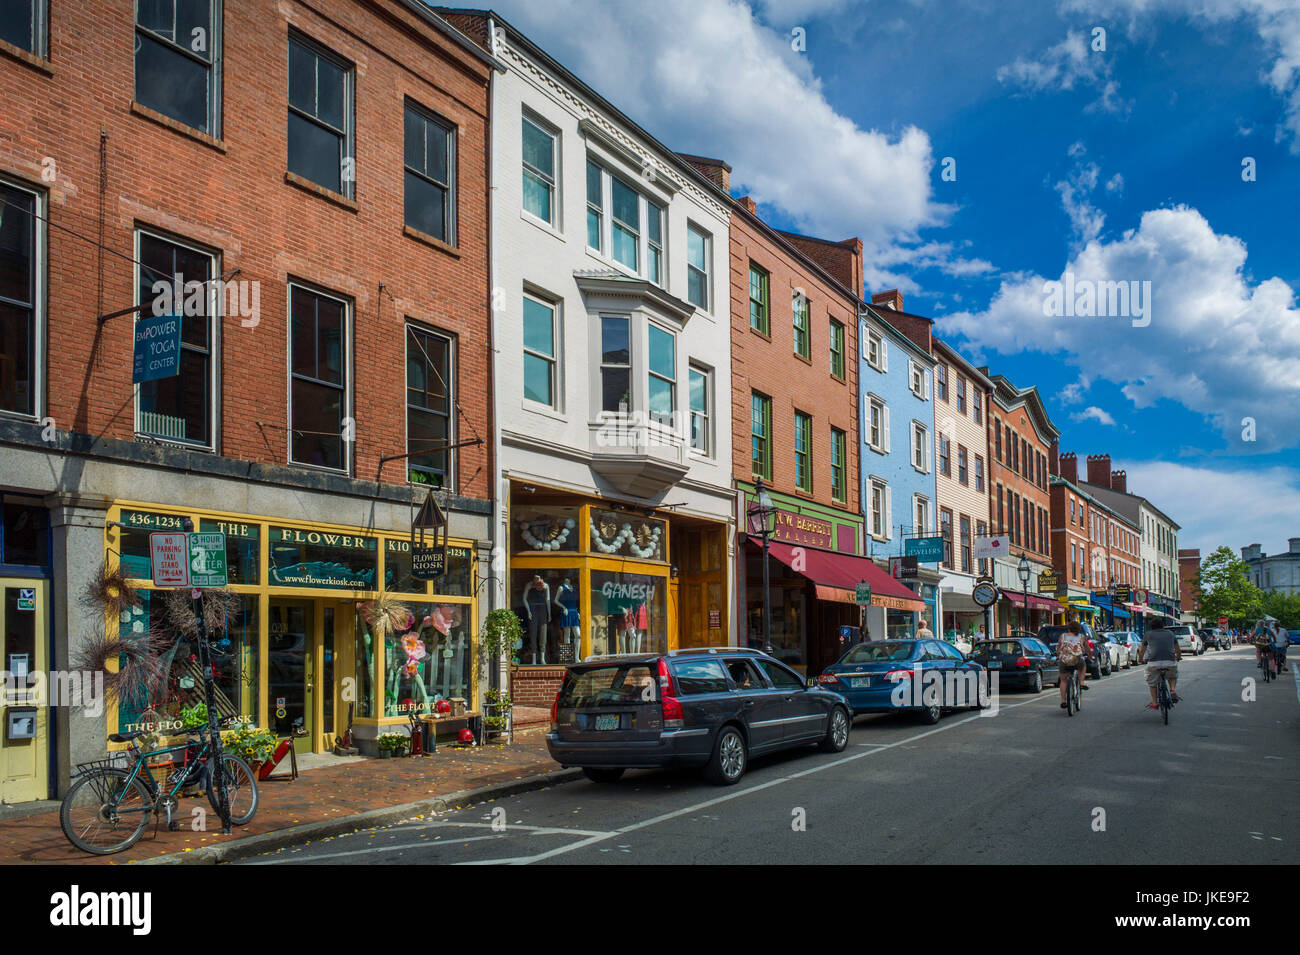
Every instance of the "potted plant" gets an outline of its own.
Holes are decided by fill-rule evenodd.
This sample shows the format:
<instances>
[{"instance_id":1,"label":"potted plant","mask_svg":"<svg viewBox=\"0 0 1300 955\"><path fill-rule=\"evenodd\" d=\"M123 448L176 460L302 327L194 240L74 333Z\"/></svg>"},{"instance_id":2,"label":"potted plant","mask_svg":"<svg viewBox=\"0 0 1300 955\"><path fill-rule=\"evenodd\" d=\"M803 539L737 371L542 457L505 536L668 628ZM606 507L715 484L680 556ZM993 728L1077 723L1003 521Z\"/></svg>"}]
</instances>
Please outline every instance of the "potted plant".
<instances>
[{"instance_id":1,"label":"potted plant","mask_svg":"<svg viewBox=\"0 0 1300 955\"><path fill-rule=\"evenodd\" d=\"M490 688L485 692L485 709L484 726L490 737L498 736L509 728L510 720L510 714L513 704L508 694L498 689Z\"/></svg>"},{"instance_id":2,"label":"potted plant","mask_svg":"<svg viewBox=\"0 0 1300 955\"><path fill-rule=\"evenodd\" d=\"M265 762L272 758L278 742L273 734L265 730L258 729L249 724L242 724L227 732L222 733L222 741L223 751L245 759L256 773Z\"/></svg>"},{"instance_id":3,"label":"potted plant","mask_svg":"<svg viewBox=\"0 0 1300 955\"><path fill-rule=\"evenodd\" d=\"M206 704L202 702L197 702L193 706L181 708L180 713L182 728L186 730L199 728L208 724L208 712Z\"/></svg>"},{"instance_id":4,"label":"potted plant","mask_svg":"<svg viewBox=\"0 0 1300 955\"><path fill-rule=\"evenodd\" d=\"M405 734L397 733L385 733L378 736L377 743L381 759L403 755L409 743L409 739Z\"/></svg>"}]
</instances>

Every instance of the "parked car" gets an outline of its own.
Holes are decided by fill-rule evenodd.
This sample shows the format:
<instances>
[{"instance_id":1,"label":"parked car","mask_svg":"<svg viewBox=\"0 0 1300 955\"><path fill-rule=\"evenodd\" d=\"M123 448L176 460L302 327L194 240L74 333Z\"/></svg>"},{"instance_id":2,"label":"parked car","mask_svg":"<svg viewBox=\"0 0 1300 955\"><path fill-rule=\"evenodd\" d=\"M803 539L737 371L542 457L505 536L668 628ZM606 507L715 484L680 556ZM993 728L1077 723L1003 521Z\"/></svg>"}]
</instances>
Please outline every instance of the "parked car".
<instances>
[{"instance_id":1,"label":"parked car","mask_svg":"<svg viewBox=\"0 0 1300 955\"><path fill-rule=\"evenodd\" d=\"M1288 631L1288 645L1300 645L1300 630L1293 629Z\"/></svg>"},{"instance_id":2,"label":"parked car","mask_svg":"<svg viewBox=\"0 0 1300 955\"><path fill-rule=\"evenodd\" d=\"M1110 653L1104 650L1099 650L1097 635L1090 624L1080 622L1087 669L1093 678L1098 679L1111 672ZM1045 625L1037 632L1037 639L1049 647L1054 655L1061 635L1067 628L1063 625Z\"/></svg>"},{"instance_id":3,"label":"parked car","mask_svg":"<svg viewBox=\"0 0 1300 955\"><path fill-rule=\"evenodd\" d=\"M1166 628L1172 631L1182 652L1197 655L1203 654L1205 649L1201 638L1190 624L1176 624Z\"/></svg>"},{"instance_id":4,"label":"parked car","mask_svg":"<svg viewBox=\"0 0 1300 955\"><path fill-rule=\"evenodd\" d=\"M1130 666L1139 665L1139 656L1142 639L1138 634L1132 631L1118 631L1114 635L1123 642L1128 650Z\"/></svg>"},{"instance_id":5,"label":"parked car","mask_svg":"<svg viewBox=\"0 0 1300 955\"><path fill-rule=\"evenodd\" d=\"M1227 650L1231 648L1232 644L1231 638L1227 630L1215 629L1215 639L1220 650Z\"/></svg>"},{"instance_id":6,"label":"parked car","mask_svg":"<svg viewBox=\"0 0 1300 955\"><path fill-rule=\"evenodd\" d=\"M1000 687L1023 687L1034 693L1040 692L1044 684L1059 684L1059 666L1052 650L1034 637L1024 637L994 640L978 641L972 650L971 659L990 671L997 671Z\"/></svg>"},{"instance_id":7,"label":"parked car","mask_svg":"<svg viewBox=\"0 0 1300 955\"><path fill-rule=\"evenodd\" d=\"M1131 667L1136 660L1136 651L1131 653L1126 639L1126 631L1110 631L1100 635L1106 642L1108 648L1111 652L1113 670L1117 671Z\"/></svg>"},{"instance_id":8,"label":"parked car","mask_svg":"<svg viewBox=\"0 0 1300 955\"><path fill-rule=\"evenodd\" d=\"M700 765L711 782L730 786L744 776L750 757L817 742L827 752L841 752L847 745L852 715L846 699L831 690L807 684L797 672L758 650L737 648L678 649L662 655L643 654L594 657L568 665L552 709L547 745L552 758L565 767L578 766L595 782L616 782L626 769Z\"/></svg>"},{"instance_id":9,"label":"parked car","mask_svg":"<svg viewBox=\"0 0 1300 955\"><path fill-rule=\"evenodd\" d=\"M1103 631L1096 633L1095 637L1101 648L1108 658L1110 672L1117 672L1123 668L1125 664L1126 651L1121 647L1115 631Z\"/></svg>"},{"instance_id":10,"label":"parked car","mask_svg":"<svg viewBox=\"0 0 1300 955\"><path fill-rule=\"evenodd\" d=\"M928 724L938 723L944 709L978 706L978 698L972 702L969 697L957 698L950 693L961 692L972 681L985 679L984 667L960 653L955 647L939 639L894 639L862 642L848 649L837 662L827 667L817 678L819 686L832 690L848 701L853 713L912 711ZM943 678L937 681L943 692L935 698L926 694L926 677L917 678L917 672L936 672ZM963 681L947 678L948 674L963 676Z\"/></svg>"},{"instance_id":11,"label":"parked car","mask_svg":"<svg viewBox=\"0 0 1300 955\"><path fill-rule=\"evenodd\" d=\"M1228 649L1230 645L1225 633L1214 628L1202 628L1197 630L1197 634L1201 639L1206 650L1219 650Z\"/></svg>"}]
</instances>

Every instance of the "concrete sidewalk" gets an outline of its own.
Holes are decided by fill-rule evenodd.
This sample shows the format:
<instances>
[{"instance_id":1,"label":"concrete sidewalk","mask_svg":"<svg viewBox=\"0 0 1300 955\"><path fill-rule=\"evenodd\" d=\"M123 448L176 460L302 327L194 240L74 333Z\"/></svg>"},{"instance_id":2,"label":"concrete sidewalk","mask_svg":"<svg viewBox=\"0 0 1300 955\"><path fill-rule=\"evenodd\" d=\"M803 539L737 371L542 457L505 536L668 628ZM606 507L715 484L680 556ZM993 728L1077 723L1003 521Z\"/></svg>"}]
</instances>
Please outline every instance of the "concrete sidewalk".
<instances>
[{"instance_id":1,"label":"concrete sidewalk","mask_svg":"<svg viewBox=\"0 0 1300 955\"><path fill-rule=\"evenodd\" d=\"M547 755L543 726L516 732L514 743L465 748L440 747L436 755L382 760L342 761L337 765L301 771L298 780L291 780L282 765L270 779L259 782L260 805L253 821L227 837L216 831L198 832L188 829L192 808L204 808L209 828L220 829L206 796L182 799L180 812L186 829L170 833L161 822L155 832L152 823L138 843L125 852L110 856L93 856L75 849L62 833L56 809L0 820L0 864L122 864L131 862L212 863L256 854L284 845L335 835L528 789L542 788L581 775L577 770L564 771Z\"/></svg>"}]
</instances>

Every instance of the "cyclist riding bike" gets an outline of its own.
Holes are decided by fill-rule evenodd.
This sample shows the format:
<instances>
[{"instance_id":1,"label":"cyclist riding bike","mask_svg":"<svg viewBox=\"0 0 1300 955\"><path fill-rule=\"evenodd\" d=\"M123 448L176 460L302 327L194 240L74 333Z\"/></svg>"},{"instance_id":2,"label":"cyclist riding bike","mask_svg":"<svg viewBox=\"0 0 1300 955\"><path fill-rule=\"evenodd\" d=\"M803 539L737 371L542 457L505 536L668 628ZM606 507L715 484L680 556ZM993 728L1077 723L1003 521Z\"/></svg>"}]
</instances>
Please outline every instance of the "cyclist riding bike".
<instances>
[{"instance_id":1,"label":"cyclist riding bike","mask_svg":"<svg viewBox=\"0 0 1300 955\"><path fill-rule=\"evenodd\" d=\"M1265 621L1260 621L1256 626L1253 636L1253 643L1256 650L1257 666L1263 667L1264 655L1273 651L1273 637L1272 632Z\"/></svg>"},{"instance_id":2,"label":"cyclist riding bike","mask_svg":"<svg viewBox=\"0 0 1300 955\"><path fill-rule=\"evenodd\" d=\"M1272 635L1272 643L1279 672L1288 672L1286 661L1286 654L1288 643L1288 633L1286 629L1280 626L1280 622L1275 622Z\"/></svg>"},{"instance_id":3,"label":"cyclist riding bike","mask_svg":"<svg viewBox=\"0 0 1300 955\"><path fill-rule=\"evenodd\" d=\"M1146 676L1151 702L1147 705L1147 709L1158 710L1157 691L1160 675L1162 671L1168 683L1172 702L1176 703L1181 700L1176 691L1178 669L1177 665L1181 658L1181 652L1175 633L1166 629L1155 629L1147 632L1139 648L1138 661L1146 664Z\"/></svg>"},{"instance_id":4,"label":"cyclist riding bike","mask_svg":"<svg viewBox=\"0 0 1300 955\"><path fill-rule=\"evenodd\" d=\"M1068 708L1067 698L1071 673L1078 670L1081 691L1089 689L1083 681L1085 666L1083 639L1080 624L1076 621L1071 621L1067 626L1066 631L1061 634L1057 646L1057 651L1060 674L1059 684L1061 696L1060 708Z\"/></svg>"}]
</instances>

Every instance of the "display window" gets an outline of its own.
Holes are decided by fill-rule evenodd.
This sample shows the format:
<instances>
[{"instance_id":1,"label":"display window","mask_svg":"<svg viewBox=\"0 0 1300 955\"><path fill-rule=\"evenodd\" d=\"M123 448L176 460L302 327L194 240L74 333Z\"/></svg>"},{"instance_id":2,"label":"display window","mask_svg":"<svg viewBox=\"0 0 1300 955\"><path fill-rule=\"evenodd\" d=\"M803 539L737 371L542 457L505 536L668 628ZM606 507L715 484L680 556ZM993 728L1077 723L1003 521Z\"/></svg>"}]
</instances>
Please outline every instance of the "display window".
<instances>
[{"instance_id":1,"label":"display window","mask_svg":"<svg viewBox=\"0 0 1300 955\"><path fill-rule=\"evenodd\" d=\"M591 618L588 632L592 654L639 653L667 653L667 578L645 574L594 570L590 574L590 596Z\"/></svg>"},{"instance_id":2,"label":"display window","mask_svg":"<svg viewBox=\"0 0 1300 955\"><path fill-rule=\"evenodd\" d=\"M512 508L511 520L512 536L512 549L516 552L575 552L580 549L581 537L579 532L580 506L574 505L524 506Z\"/></svg>"},{"instance_id":3,"label":"display window","mask_svg":"<svg viewBox=\"0 0 1300 955\"><path fill-rule=\"evenodd\" d=\"M511 573L511 604L523 627L524 636L514 655L522 665L546 665L572 662L581 657L582 623L581 590L581 571L577 565L560 567L541 567L533 569L516 569Z\"/></svg>"}]
</instances>

